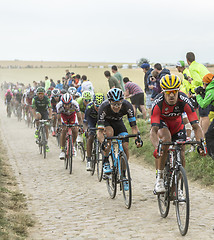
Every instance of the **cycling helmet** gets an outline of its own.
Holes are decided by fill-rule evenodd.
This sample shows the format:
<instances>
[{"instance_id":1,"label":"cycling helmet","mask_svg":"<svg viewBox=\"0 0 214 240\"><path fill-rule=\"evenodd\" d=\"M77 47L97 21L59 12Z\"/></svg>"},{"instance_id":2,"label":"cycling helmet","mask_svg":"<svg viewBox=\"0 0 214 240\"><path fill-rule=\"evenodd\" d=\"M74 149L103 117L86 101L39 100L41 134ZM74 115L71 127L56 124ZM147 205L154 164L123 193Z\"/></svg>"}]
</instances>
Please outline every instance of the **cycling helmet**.
<instances>
[{"instance_id":1,"label":"cycling helmet","mask_svg":"<svg viewBox=\"0 0 214 240\"><path fill-rule=\"evenodd\" d=\"M37 94L40 93L45 93L45 89L42 87L38 87L36 92Z\"/></svg>"},{"instance_id":2,"label":"cycling helmet","mask_svg":"<svg viewBox=\"0 0 214 240\"><path fill-rule=\"evenodd\" d=\"M18 92L18 90L16 88L14 91L14 94L17 94Z\"/></svg>"},{"instance_id":3,"label":"cycling helmet","mask_svg":"<svg viewBox=\"0 0 214 240\"><path fill-rule=\"evenodd\" d=\"M203 82L204 83L209 84L214 78L214 74L209 73L205 75L202 80Z\"/></svg>"},{"instance_id":4,"label":"cycling helmet","mask_svg":"<svg viewBox=\"0 0 214 240\"><path fill-rule=\"evenodd\" d=\"M51 96L52 91L48 89L46 92L47 95L50 96Z\"/></svg>"},{"instance_id":5,"label":"cycling helmet","mask_svg":"<svg viewBox=\"0 0 214 240\"><path fill-rule=\"evenodd\" d=\"M78 90L74 87L70 87L68 90L68 93L72 95L75 95L77 91Z\"/></svg>"},{"instance_id":6,"label":"cycling helmet","mask_svg":"<svg viewBox=\"0 0 214 240\"><path fill-rule=\"evenodd\" d=\"M7 89L7 94L9 92L10 94L11 90L9 89Z\"/></svg>"},{"instance_id":7,"label":"cycling helmet","mask_svg":"<svg viewBox=\"0 0 214 240\"><path fill-rule=\"evenodd\" d=\"M81 97L81 93L77 92L76 91L75 97L77 98Z\"/></svg>"},{"instance_id":8,"label":"cycling helmet","mask_svg":"<svg viewBox=\"0 0 214 240\"><path fill-rule=\"evenodd\" d=\"M168 75L163 76L160 81L160 85L163 90L172 89L178 89L180 87L181 83L181 81L179 77L175 75L170 75L166 74Z\"/></svg>"},{"instance_id":9,"label":"cycling helmet","mask_svg":"<svg viewBox=\"0 0 214 240\"><path fill-rule=\"evenodd\" d=\"M107 97L109 101L113 101L113 102L122 100L124 99L124 95L122 90L118 88L112 88L114 89L110 89L107 94Z\"/></svg>"},{"instance_id":10,"label":"cycling helmet","mask_svg":"<svg viewBox=\"0 0 214 240\"><path fill-rule=\"evenodd\" d=\"M59 89L56 89L52 90L52 93L53 97L57 97L60 96L60 90Z\"/></svg>"},{"instance_id":11,"label":"cycling helmet","mask_svg":"<svg viewBox=\"0 0 214 240\"><path fill-rule=\"evenodd\" d=\"M96 93L94 96L93 101L96 105L101 105L102 103L105 99L104 94L100 93Z\"/></svg>"},{"instance_id":12,"label":"cycling helmet","mask_svg":"<svg viewBox=\"0 0 214 240\"><path fill-rule=\"evenodd\" d=\"M68 104L72 102L72 96L68 93L66 93L62 95L61 100L63 103L64 104Z\"/></svg>"},{"instance_id":13,"label":"cycling helmet","mask_svg":"<svg viewBox=\"0 0 214 240\"><path fill-rule=\"evenodd\" d=\"M82 98L88 100L90 100L92 98L91 93L90 91L84 91L82 94Z\"/></svg>"},{"instance_id":14,"label":"cycling helmet","mask_svg":"<svg viewBox=\"0 0 214 240\"><path fill-rule=\"evenodd\" d=\"M62 89L61 92L62 95L67 93L68 92L64 89Z\"/></svg>"}]
</instances>

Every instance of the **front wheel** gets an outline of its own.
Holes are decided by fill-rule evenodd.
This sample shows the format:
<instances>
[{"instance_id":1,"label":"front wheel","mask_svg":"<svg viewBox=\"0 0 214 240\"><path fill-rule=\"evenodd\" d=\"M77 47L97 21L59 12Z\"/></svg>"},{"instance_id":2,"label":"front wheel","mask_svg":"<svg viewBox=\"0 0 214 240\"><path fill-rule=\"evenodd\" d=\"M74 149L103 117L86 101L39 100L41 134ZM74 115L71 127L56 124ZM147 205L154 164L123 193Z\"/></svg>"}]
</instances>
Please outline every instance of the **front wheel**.
<instances>
[{"instance_id":1,"label":"front wheel","mask_svg":"<svg viewBox=\"0 0 214 240\"><path fill-rule=\"evenodd\" d=\"M161 217L166 218L168 215L170 206L169 187L169 175L168 177L169 171L169 167L167 164L164 169L163 177L164 181L165 189L166 187L166 191L167 192L158 194L158 203L159 209L161 216Z\"/></svg>"},{"instance_id":2,"label":"front wheel","mask_svg":"<svg viewBox=\"0 0 214 240\"><path fill-rule=\"evenodd\" d=\"M98 181L100 182L102 181L103 173L103 157L104 157L103 153L101 149L101 145L98 141L98 148L96 153L97 163L97 173Z\"/></svg>"},{"instance_id":3,"label":"front wheel","mask_svg":"<svg viewBox=\"0 0 214 240\"><path fill-rule=\"evenodd\" d=\"M112 155L110 155L109 158L110 166L112 170L112 173L105 176L106 180L107 189L109 194L112 199L115 198L117 189L117 171L115 167L114 168L114 163Z\"/></svg>"},{"instance_id":4,"label":"front wheel","mask_svg":"<svg viewBox=\"0 0 214 240\"><path fill-rule=\"evenodd\" d=\"M45 159L46 157L46 135L45 128L42 128L42 141L43 153Z\"/></svg>"},{"instance_id":5,"label":"front wheel","mask_svg":"<svg viewBox=\"0 0 214 240\"><path fill-rule=\"evenodd\" d=\"M127 158L125 153L123 151L120 155L120 161L121 167L120 165L121 170L120 181L121 181L121 185L123 193L124 200L126 208L130 209L132 201L132 193L131 182L131 178L129 166Z\"/></svg>"},{"instance_id":6,"label":"front wheel","mask_svg":"<svg viewBox=\"0 0 214 240\"><path fill-rule=\"evenodd\" d=\"M176 209L176 213L177 221L180 232L182 236L186 235L187 231L188 231L189 221L189 214L190 209L189 196L188 183L185 170L184 169L182 166L179 166L179 169L176 174L175 184L176 198L175 203Z\"/></svg>"},{"instance_id":7,"label":"front wheel","mask_svg":"<svg viewBox=\"0 0 214 240\"><path fill-rule=\"evenodd\" d=\"M85 150L83 142L78 142L77 144L77 148L80 154L80 157L82 161L85 161Z\"/></svg>"},{"instance_id":8,"label":"front wheel","mask_svg":"<svg viewBox=\"0 0 214 240\"><path fill-rule=\"evenodd\" d=\"M72 170L73 158L73 147L72 140L72 136L69 136L69 140L68 143L69 141L68 152L68 161L69 169L69 173L72 174Z\"/></svg>"}]
</instances>

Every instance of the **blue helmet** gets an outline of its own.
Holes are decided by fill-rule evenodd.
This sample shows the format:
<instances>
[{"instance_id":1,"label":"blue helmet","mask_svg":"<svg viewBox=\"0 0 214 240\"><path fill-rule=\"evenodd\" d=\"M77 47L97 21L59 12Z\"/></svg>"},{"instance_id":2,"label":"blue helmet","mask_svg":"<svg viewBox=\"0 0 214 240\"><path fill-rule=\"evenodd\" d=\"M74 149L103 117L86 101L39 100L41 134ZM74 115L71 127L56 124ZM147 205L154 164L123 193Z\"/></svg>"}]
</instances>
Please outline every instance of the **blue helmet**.
<instances>
[{"instance_id":1,"label":"blue helmet","mask_svg":"<svg viewBox=\"0 0 214 240\"><path fill-rule=\"evenodd\" d=\"M114 89L110 89L107 94L107 97L109 101L113 101L114 102L119 101L124 99L124 95L122 90L118 88L112 88Z\"/></svg>"}]
</instances>

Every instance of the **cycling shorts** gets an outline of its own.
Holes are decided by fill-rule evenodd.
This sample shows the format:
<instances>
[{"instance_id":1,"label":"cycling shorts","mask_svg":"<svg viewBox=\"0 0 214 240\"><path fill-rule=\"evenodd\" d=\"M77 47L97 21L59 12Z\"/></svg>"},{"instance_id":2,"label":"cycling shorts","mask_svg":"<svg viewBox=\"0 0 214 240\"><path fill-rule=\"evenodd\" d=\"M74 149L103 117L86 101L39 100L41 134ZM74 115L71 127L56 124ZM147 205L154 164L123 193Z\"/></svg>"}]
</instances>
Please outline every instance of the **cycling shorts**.
<instances>
[{"instance_id":1,"label":"cycling shorts","mask_svg":"<svg viewBox=\"0 0 214 240\"><path fill-rule=\"evenodd\" d=\"M199 116L202 117L208 117L210 109L210 106L207 107L203 109L199 106Z\"/></svg>"},{"instance_id":2,"label":"cycling shorts","mask_svg":"<svg viewBox=\"0 0 214 240\"><path fill-rule=\"evenodd\" d=\"M177 132L172 134L172 133L169 128L169 123L168 125L165 121L161 120L160 123L160 128L159 126L160 130L162 128L168 128L172 136L171 137L173 142L175 142L177 140L186 141L186 130L184 125L182 124L181 126Z\"/></svg>"},{"instance_id":3,"label":"cycling shorts","mask_svg":"<svg viewBox=\"0 0 214 240\"><path fill-rule=\"evenodd\" d=\"M78 122L76 116L76 112L74 112L70 115L68 115L61 113L61 120L62 124L78 124Z\"/></svg>"},{"instance_id":4,"label":"cycling shorts","mask_svg":"<svg viewBox=\"0 0 214 240\"><path fill-rule=\"evenodd\" d=\"M48 120L48 115L49 117L48 111L43 111L45 112L37 112L35 113L40 113L41 115L41 119L44 120Z\"/></svg>"},{"instance_id":5,"label":"cycling shorts","mask_svg":"<svg viewBox=\"0 0 214 240\"><path fill-rule=\"evenodd\" d=\"M106 119L104 125L105 127L109 126L113 128L114 132L114 136L118 136L119 134L124 133L126 132L127 134L127 130L125 126L123 121L121 120L113 121L115 120L110 120L106 121ZM127 138L122 141L124 142L129 142L129 139Z\"/></svg>"}]
</instances>

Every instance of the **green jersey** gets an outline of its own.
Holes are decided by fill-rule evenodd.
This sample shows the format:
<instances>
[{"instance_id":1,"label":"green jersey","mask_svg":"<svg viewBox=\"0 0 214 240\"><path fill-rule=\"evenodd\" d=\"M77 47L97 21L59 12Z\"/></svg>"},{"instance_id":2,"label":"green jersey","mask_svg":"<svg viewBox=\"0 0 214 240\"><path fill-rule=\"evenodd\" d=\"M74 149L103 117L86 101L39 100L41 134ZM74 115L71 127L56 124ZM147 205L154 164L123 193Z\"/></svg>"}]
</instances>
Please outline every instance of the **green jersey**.
<instances>
[{"instance_id":1,"label":"green jersey","mask_svg":"<svg viewBox=\"0 0 214 240\"><path fill-rule=\"evenodd\" d=\"M125 88L122 75L118 72L117 71L114 75L114 77L118 79L118 81L121 86L123 91L125 91Z\"/></svg>"},{"instance_id":2,"label":"green jersey","mask_svg":"<svg viewBox=\"0 0 214 240\"><path fill-rule=\"evenodd\" d=\"M117 78L116 78L112 76L110 76L110 78L108 80L110 89L114 88L113 87L121 89L121 86L118 81Z\"/></svg>"},{"instance_id":3,"label":"green jersey","mask_svg":"<svg viewBox=\"0 0 214 240\"><path fill-rule=\"evenodd\" d=\"M48 108L51 108L51 105L50 100L45 94L44 97L41 101L38 96L34 97L32 101L32 108L36 110L38 112L43 112L47 111Z\"/></svg>"},{"instance_id":4,"label":"green jersey","mask_svg":"<svg viewBox=\"0 0 214 240\"><path fill-rule=\"evenodd\" d=\"M77 98L76 100L79 105L80 111L84 113L85 113L86 106L85 105L83 101L83 98L81 97Z\"/></svg>"},{"instance_id":5,"label":"green jersey","mask_svg":"<svg viewBox=\"0 0 214 240\"><path fill-rule=\"evenodd\" d=\"M213 81L206 87L205 91L205 95L204 100L201 95L198 94L196 97L197 101L201 108L205 108L209 105L212 104L210 105L214 106L214 81Z\"/></svg>"}]
</instances>

